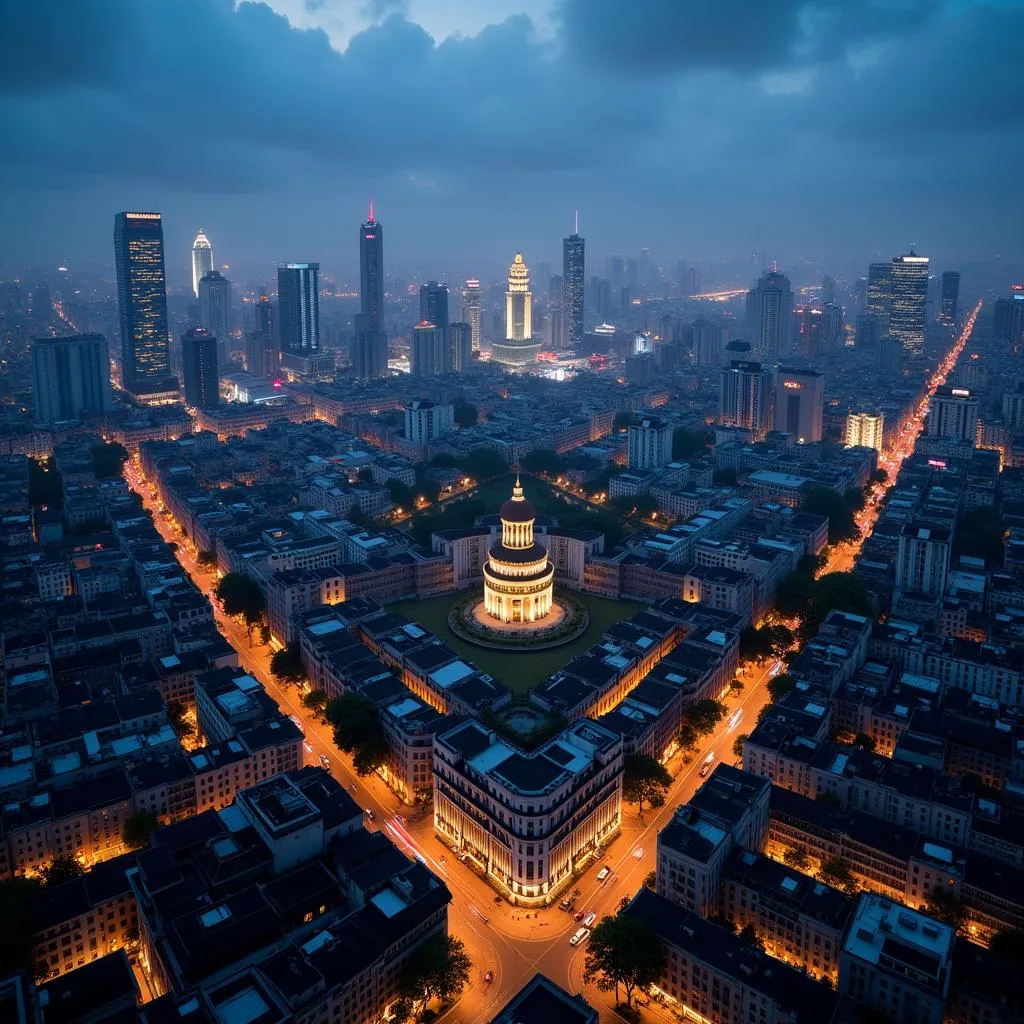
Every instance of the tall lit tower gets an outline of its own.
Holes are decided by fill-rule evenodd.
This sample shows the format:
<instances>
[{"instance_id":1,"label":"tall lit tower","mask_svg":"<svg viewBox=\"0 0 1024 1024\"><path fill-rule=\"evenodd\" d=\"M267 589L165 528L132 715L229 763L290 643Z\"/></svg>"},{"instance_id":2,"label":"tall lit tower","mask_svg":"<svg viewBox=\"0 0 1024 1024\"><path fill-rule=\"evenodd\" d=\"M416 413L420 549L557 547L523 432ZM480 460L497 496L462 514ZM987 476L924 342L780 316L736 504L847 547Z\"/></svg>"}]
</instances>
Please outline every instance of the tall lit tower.
<instances>
[{"instance_id":1,"label":"tall lit tower","mask_svg":"<svg viewBox=\"0 0 1024 1024\"><path fill-rule=\"evenodd\" d=\"M960 277L959 271L945 271L942 276L942 284L940 314L939 318L941 322L947 326L954 326L957 320Z\"/></svg>"},{"instance_id":2,"label":"tall lit tower","mask_svg":"<svg viewBox=\"0 0 1024 1024\"><path fill-rule=\"evenodd\" d=\"M866 296L867 303L866 312L870 314L888 319L891 301L891 287L892 267L891 263L871 263L869 267Z\"/></svg>"},{"instance_id":3,"label":"tall lit tower","mask_svg":"<svg viewBox=\"0 0 1024 1024\"><path fill-rule=\"evenodd\" d=\"M578 214L577 214L574 233L563 240L563 263L562 308L567 330L569 348L577 350L582 346L584 327L585 239L578 234Z\"/></svg>"},{"instance_id":4,"label":"tall lit tower","mask_svg":"<svg viewBox=\"0 0 1024 1024\"><path fill-rule=\"evenodd\" d=\"M137 397L165 394L177 388L177 380L170 374L168 324L162 222L160 213L126 211L115 215L114 240L122 353L122 385L125 391Z\"/></svg>"},{"instance_id":5,"label":"tall lit tower","mask_svg":"<svg viewBox=\"0 0 1024 1024\"><path fill-rule=\"evenodd\" d=\"M461 311L461 320L469 324L471 329L472 352L478 352L480 348L481 298L480 282L476 279L469 279L462 290L461 295L462 302Z\"/></svg>"},{"instance_id":6,"label":"tall lit tower","mask_svg":"<svg viewBox=\"0 0 1024 1024\"><path fill-rule=\"evenodd\" d=\"M495 361L514 366L534 362L541 345L532 341L532 294L530 290L529 272L521 253L517 252L509 270L506 295L505 342L492 346L492 357Z\"/></svg>"},{"instance_id":7,"label":"tall lit tower","mask_svg":"<svg viewBox=\"0 0 1024 1024\"><path fill-rule=\"evenodd\" d=\"M746 307L746 332L754 350L766 356L776 356L787 353L791 340L792 327L793 295L789 278L773 269L762 274L755 287L748 292Z\"/></svg>"},{"instance_id":8,"label":"tall lit tower","mask_svg":"<svg viewBox=\"0 0 1024 1024\"><path fill-rule=\"evenodd\" d=\"M230 281L217 271L211 270L199 281L199 324L216 339L219 362L222 366L229 362L232 349L231 327L232 323L232 290Z\"/></svg>"},{"instance_id":9,"label":"tall lit tower","mask_svg":"<svg viewBox=\"0 0 1024 1024\"><path fill-rule=\"evenodd\" d=\"M891 272L891 302L889 316L889 333L899 339L905 352L910 356L919 356L924 348L929 265L929 258L919 256L912 250L908 255L893 257Z\"/></svg>"},{"instance_id":10,"label":"tall lit tower","mask_svg":"<svg viewBox=\"0 0 1024 1024\"><path fill-rule=\"evenodd\" d=\"M743 360L732 360L728 368L723 369L721 377L720 406L719 422L725 425L742 427L750 430L755 439L761 440L771 427L772 413L772 370L758 362Z\"/></svg>"},{"instance_id":11,"label":"tall lit tower","mask_svg":"<svg viewBox=\"0 0 1024 1024\"><path fill-rule=\"evenodd\" d=\"M192 280L194 296L199 297L199 283L202 277L213 270L213 260L212 245L201 228L193 240L192 253Z\"/></svg>"},{"instance_id":12,"label":"tall lit tower","mask_svg":"<svg viewBox=\"0 0 1024 1024\"><path fill-rule=\"evenodd\" d=\"M360 278L361 314L366 318L365 325L370 331L383 332L384 324L384 282L383 259L383 236L381 224L375 219L373 201L371 197L367 221L360 226Z\"/></svg>"},{"instance_id":13,"label":"tall lit tower","mask_svg":"<svg viewBox=\"0 0 1024 1024\"><path fill-rule=\"evenodd\" d=\"M304 356L315 355L319 350L319 314L318 263L291 263L278 266L278 300L280 352Z\"/></svg>"}]
</instances>

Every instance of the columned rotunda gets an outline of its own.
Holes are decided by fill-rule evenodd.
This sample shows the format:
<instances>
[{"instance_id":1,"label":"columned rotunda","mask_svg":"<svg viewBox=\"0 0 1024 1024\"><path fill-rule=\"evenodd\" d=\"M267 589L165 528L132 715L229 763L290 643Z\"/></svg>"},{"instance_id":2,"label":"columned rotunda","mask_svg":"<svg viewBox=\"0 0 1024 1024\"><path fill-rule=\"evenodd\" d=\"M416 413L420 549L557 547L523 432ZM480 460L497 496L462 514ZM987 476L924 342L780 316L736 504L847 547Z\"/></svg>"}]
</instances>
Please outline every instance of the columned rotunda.
<instances>
[{"instance_id":1,"label":"columned rotunda","mask_svg":"<svg viewBox=\"0 0 1024 1024\"><path fill-rule=\"evenodd\" d=\"M554 568L549 561L547 550L534 539L535 508L525 497L517 474L512 496L500 508L501 538L490 550L484 569L484 607L487 615L504 623L538 623L552 612Z\"/></svg>"}]
</instances>

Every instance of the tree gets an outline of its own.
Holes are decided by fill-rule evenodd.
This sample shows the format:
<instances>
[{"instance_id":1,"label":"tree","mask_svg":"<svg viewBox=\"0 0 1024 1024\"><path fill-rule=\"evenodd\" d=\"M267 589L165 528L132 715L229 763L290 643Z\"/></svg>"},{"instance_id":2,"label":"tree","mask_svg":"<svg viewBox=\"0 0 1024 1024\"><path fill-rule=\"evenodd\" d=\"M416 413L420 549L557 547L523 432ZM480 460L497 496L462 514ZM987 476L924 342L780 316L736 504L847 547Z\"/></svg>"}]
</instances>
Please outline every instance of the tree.
<instances>
[{"instance_id":1,"label":"tree","mask_svg":"<svg viewBox=\"0 0 1024 1024\"><path fill-rule=\"evenodd\" d=\"M217 560L216 550L204 549L199 552L197 559L198 564L204 566L211 566L216 564Z\"/></svg>"},{"instance_id":2,"label":"tree","mask_svg":"<svg viewBox=\"0 0 1024 1024\"><path fill-rule=\"evenodd\" d=\"M408 959L399 981L399 992L413 1004L413 1012L418 1015L423 1013L431 999L436 997L445 1005L459 996L469 981L472 963L461 940L445 933L436 933L415 948Z\"/></svg>"},{"instance_id":3,"label":"tree","mask_svg":"<svg viewBox=\"0 0 1024 1024\"><path fill-rule=\"evenodd\" d=\"M389 752L389 747L378 726L378 734L366 738L353 753L353 765L358 775L363 776L370 775L385 763Z\"/></svg>"},{"instance_id":4,"label":"tree","mask_svg":"<svg viewBox=\"0 0 1024 1024\"><path fill-rule=\"evenodd\" d=\"M1005 958L1017 961L1024 962L1024 929L1010 929L994 935L989 944L989 950Z\"/></svg>"},{"instance_id":5,"label":"tree","mask_svg":"<svg viewBox=\"0 0 1024 1024\"><path fill-rule=\"evenodd\" d=\"M218 581L214 593L227 615L243 617L250 640L252 628L260 622L266 610L265 598L257 583L250 577L242 573L230 572Z\"/></svg>"},{"instance_id":6,"label":"tree","mask_svg":"<svg viewBox=\"0 0 1024 1024\"><path fill-rule=\"evenodd\" d=\"M656 871L650 871L645 877L642 883L644 887L654 890L656 889L656 882L657 880Z\"/></svg>"},{"instance_id":7,"label":"tree","mask_svg":"<svg viewBox=\"0 0 1024 1024\"><path fill-rule=\"evenodd\" d=\"M733 754L737 760L741 760L744 755L744 747L746 742L749 738L749 734L744 733L738 735L733 742L732 750Z\"/></svg>"},{"instance_id":8,"label":"tree","mask_svg":"<svg viewBox=\"0 0 1024 1024\"><path fill-rule=\"evenodd\" d=\"M880 468L876 468L871 474L870 478L872 482L881 484L886 482L888 478L887 470Z\"/></svg>"},{"instance_id":9,"label":"tree","mask_svg":"<svg viewBox=\"0 0 1024 1024\"><path fill-rule=\"evenodd\" d=\"M836 793L826 790L822 790L817 793L815 797L816 801L825 805L836 807L841 807L842 803L841 799Z\"/></svg>"},{"instance_id":10,"label":"tree","mask_svg":"<svg viewBox=\"0 0 1024 1024\"><path fill-rule=\"evenodd\" d=\"M627 1007L631 1006L634 991L638 988L645 989L661 977L666 965L666 955L660 940L646 920L622 914L615 917L605 917L594 929L590 937L584 967L584 981L595 984L603 991L614 990L617 1003L620 985L624 987Z\"/></svg>"},{"instance_id":11,"label":"tree","mask_svg":"<svg viewBox=\"0 0 1024 1024\"><path fill-rule=\"evenodd\" d=\"M839 856L828 860L823 863L820 870L820 877L825 883L842 890L851 895L856 894L858 887L848 863Z\"/></svg>"},{"instance_id":12,"label":"tree","mask_svg":"<svg viewBox=\"0 0 1024 1024\"><path fill-rule=\"evenodd\" d=\"M194 728L187 719L187 709L183 703L178 701L172 701L167 706L167 712L168 722L180 740L190 736L194 733Z\"/></svg>"},{"instance_id":13,"label":"tree","mask_svg":"<svg viewBox=\"0 0 1024 1024\"><path fill-rule=\"evenodd\" d=\"M780 700L795 688L796 682L793 676L787 673L781 673L767 683L767 688L770 701L774 703Z\"/></svg>"},{"instance_id":14,"label":"tree","mask_svg":"<svg viewBox=\"0 0 1024 1024\"><path fill-rule=\"evenodd\" d=\"M474 426L478 421L478 410L476 406L470 402L460 399L455 402L453 412L455 424L461 428L466 428Z\"/></svg>"},{"instance_id":15,"label":"tree","mask_svg":"<svg viewBox=\"0 0 1024 1024\"><path fill-rule=\"evenodd\" d=\"M856 734L854 742L855 745L865 748L866 750L873 751L876 749L876 741L868 735L862 732Z\"/></svg>"},{"instance_id":16,"label":"tree","mask_svg":"<svg viewBox=\"0 0 1024 1024\"><path fill-rule=\"evenodd\" d=\"M745 687L743 682L736 678L734 678L730 681L729 688L731 694L737 695L743 692Z\"/></svg>"},{"instance_id":17,"label":"tree","mask_svg":"<svg viewBox=\"0 0 1024 1024\"><path fill-rule=\"evenodd\" d=\"M397 506L404 508L413 508L415 504L416 493L414 489L396 479L389 479L386 484L392 502Z\"/></svg>"},{"instance_id":18,"label":"tree","mask_svg":"<svg viewBox=\"0 0 1024 1024\"><path fill-rule=\"evenodd\" d=\"M441 452L433 456L427 465L432 468L456 468L458 464L457 458L449 453Z\"/></svg>"},{"instance_id":19,"label":"tree","mask_svg":"<svg viewBox=\"0 0 1024 1024\"><path fill-rule=\"evenodd\" d=\"M683 459L695 456L707 454L709 446L713 442L714 435L709 431L703 428L692 430L685 428L676 428L673 433L673 440L672 453L673 459Z\"/></svg>"},{"instance_id":20,"label":"tree","mask_svg":"<svg viewBox=\"0 0 1024 1024\"><path fill-rule=\"evenodd\" d=\"M816 634L820 625L832 610L842 611L874 619L875 613L870 598L859 577L851 572L837 572L828 574L813 582L809 604L803 624L802 632L806 637Z\"/></svg>"},{"instance_id":21,"label":"tree","mask_svg":"<svg viewBox=\"0 0 1024 1024\"><path fill-rule=\"evenodd\" d=\"M356 475L359 482L367 483L373 481L373 473L372 468L368 466L361 467Z\"/></svg>"},{"instance_id":22,"label":"tree","mask_svg":"<svg viewBox=\"0 0 1024 1024\"><path fill-rule=\"evenodd\" d=\"M797 571L802 574L813 576L828 564L828 556L823 552L816 554L816 555L809 552L799 558L797 565Z\"/></svg>"},{"instance_id":23,"label":"tree","mask_svg":"<svg viewBox=\"0 0 1024 1024\"><path fill-rule=\"evenodd\" d=\"M92 447L91 451L94 474L98 479L120 477L123 472L123 467L130 457L128 452L121 443L111 442Z\"/></svg>"},{"instance_id":24,"label":"tree","mask_svg":"<svg viewBox=\"0 0 1024 1024\"><path fill-rule=\"evenodd\" d=\"M302 663L300 646L296 640L285 647L275 652L270 659L270 670L272 674L280 683L297 685L303 682L307 677Z\"/></svg>"},{"instance_id":25,"label":"tree","mask_svg":"<svg viewBox=\"0 0 1024 1024\"><path fill-rule=\"evenodd\" d=\"M538 474L546 474L550 476L556 476L565 469L565 460L555 451L551 449L536 449L526 454L521 461L521 468L526 472Z\"/></svg>"},{"instance_id":26,"label":"tree","mask_svg":"<svg viewBox=\"0 0 1024 1024\"><path fill-rule=\"evenodd\" d=\"M830 488L822 486L810 487L805 495L801 507L802 512L828 517L829 523L829 541L833 544L858 538L860 532L854 520L854 511L843 497Z\"/></svg>"},{"instance_id":27,"label":"tree","mask_svg":"<svg viewBox=\"0 0 1024 1024\"><path fill-rule=\"evenodd\" d=\"M717 913L708 917L710 922L725 930L732 935L736 935L737 931L737 926L734 920L725 914L721 913Z\"/></svg>"},{"instance_id":28,"label":"tree","mask_svg":"<svg viewBox=\"0 0 1024 1024\"><path fill-rule=\"evenodd\" d=\"M303 706L317 716L323 713L326 707L328 698L326 692L321 689L314 689L303 696L302 701Z\"/></svg>"},{"instance_id":29,"label":"tree","mask_svg":"<svg viewBox=\"0 0 1024 1024\"><path fill-rule=\"evenodd\" d=\"M62 479L53 458L47 458L41 462L33 458L28 460L29 501L31 505L59 509L63 507L63 496Z\"/></svg>"},{"instance_id":30,"label":"tree","mask_svg":"<svg viewBox=\"0 0 1024 1024\"><path fill-rule=\"evenodd\" d=\"M491 448L480 446L471 450L461 462L461 468L471 477L477 480L483 480L499 476L508 472L508 465L499 453Z\"/></svg>"},{"instance_id":31,"label":"tree","mask_svg":"<svg viewBox=\"0 0 1024 1024\"><path fill-rule=\"evenodd\" d=\"M729 486L735 486L738 480L736 467L722 467L714 471L712 479L714 484Z\"/></svg>"},{"instance_id":32,"label":"tree","mask_svg":"<svg viewBox=\"0 0 1024 1024\"><path fill-rule=\"evenodd\" d=\"M859 511L863 509L865 505L865 497L863 489L856 487L851 487L845 491L843 496L845 504L854 511Z\"/></svg>"},{"instance_id":33,"label":"tree","mask_svg":"<svg viewBox=\"0 0 1024 1024\"><path fill-rule=\"evenodd\" d=\"M44 886L48 888L56 886L79 877L85 873L81 864L73 857L69 855L62 855L54 858L47 867L43 868L40 872Z\"/></svg>"},{"instance_id":34,"label":"tree","mask_svg":"<svg viewBox=\"0 0 1024 1024\"><path fill-rule=\"evenodd\" d=\"M641 817L645 800L651 807L663 806L666 793L672 782L672 777L666 768L656 759L648 755L632 754L625 758L623 769L623 798L628 802L637 804Z\"/></svg>"},{"instance_id":35,"label":"tree","mask_svg":"<svg viewBox=\"0 0 1024 1024\"><path fill-rule=\"evenodd\" d=\"M757 931L752 923L748 923L738 932L738 938L745 944L763 950L764 944L757 935Z\"/></svg>"},{"instance_id":36,"label":"tree","mask_svg":"<svg viewBox=\"0 0 1024 1024\"><path fill-rule=\"evenodd\" d=\"M700 735L695 727L688 721L684 719L681 725L678 735L679 746L685 750L692 750L696 745Z\"/></svg>"},{"instance_id":37,"label":"tree","mask_svg":"<svg viewBox=\"0 0 1024 1024\"><path fill-rule=\"evenodd\" d=\"M798 845L798 846L787 848L783 855L783 862L797 870L805 871L809 864L809 857L806 848Z\"/></svg>"},{"instance_id":38,"label":"tree","mask_svg":"<svg viewBox=\"0 0 1024 1024\"><path fill-rule=\"evenodd\" d=\"M630 425L636 421L636 414L628 410L621 410L615 414L613 421L613 432L618 432L627 429Z\"/></svg>"},{"instance_id":39,"label":"tree","mask_svg":"<svg viewBox=\"0 0 1024 1024\"><path fill-rule=\"evenodd\" d=\"M941 885L936 885L931 890L926 898L925 905L925 912L936 919L952 926L957 934L962 933L966 925L967 915L960 901L954 893Z\"/></svg>"},{"instance_id":40,"label":"tree","mask_svg":"<svg viewBox=\"0 0 1024 1024\"><path fill-rule=\"evenodd\" d=\"M779 614L788 618L795 617L802 619L810 603L811 591L815 582L813 572L793 571L782 579L776 592L775 599L775 607Z\"/></svg>"},{"instance_id":41,"label":"tree","mask_svg":"<svg viewBox=\"0 0 1024 1024\"><path fill-rule=\"evenodd\" d=\"M965 555L984 559L988 566L1001 565L1003 558L1004 539L1006 531L1005 523L995 506L982 506L973 508L958 519L954 536L953 553L954 557Z\"/></svg>"},{"instance_id":42,"label":"tree","mask_svg":"<svg viewBox=\"0 0 1024 1024\"><path fill-rule=\"evenodd\" d=\"M765 636L770 653L776 657L781 657L792 648L795 638L793 631L783 624L770 624L762 627L762 632Z\"/></svg>"},{"instance_id":43,"label":"tree","mask_svg":"<svg viewBox=\"0 0 1024 1024\"><path fill-rule=\"evenodd\" d=\"M124 825L123 836L125 845L132 849L138 849L147 845L151 836L160 826L159 818L154 814L147 812L137 812L128 816Z\"/></svg>"},{"instance_id":44,"label":"tree","mask_svg":"<svg viewBox=\"0 0 1024 1024\"><path fill-rule=\"evenodd\" d=\"M685 711L685 720L690 723L699 735L711 734L715 727L724 717L728 709L724 704L712 699L706 699L696 703Z\"/></svg>"},{"instance_id":45,"label":"tree","mask_svg":"<svg viewBox=\"0 0 1024 1024\"><path fill-rule=\"evenodd\" d=\"M381 729L377 709L368 699L359 694L351 693L330 701L325 707L325 717L332 727L334 742L339 749L353 756L353 763L359 775L368 775L378 768L384 761L388 753L388 745Z\"/></svg>"}]
</instances>

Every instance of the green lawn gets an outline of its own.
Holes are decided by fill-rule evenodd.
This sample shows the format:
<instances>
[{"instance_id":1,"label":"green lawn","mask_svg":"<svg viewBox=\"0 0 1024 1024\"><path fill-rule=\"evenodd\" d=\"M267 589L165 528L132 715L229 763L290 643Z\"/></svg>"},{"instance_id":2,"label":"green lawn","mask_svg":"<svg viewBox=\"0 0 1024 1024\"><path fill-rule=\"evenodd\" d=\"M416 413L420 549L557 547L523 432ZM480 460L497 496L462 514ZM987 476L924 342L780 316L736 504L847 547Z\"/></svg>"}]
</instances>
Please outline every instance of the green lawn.
<instances>
[{"instance_id":1,"label":"green lawn","mask_svg":"<svg viewBox=\"0 0 1024 1024\"><path fill-rule=\"evenodd\" d=\"M510 687L515 694L522 695L599 640L607 627L632 615L644 605L635 602L604 599L573 592L573 596L587 607L590 618L587 630L573 642L557 648L534 652L500 652L474 646L455 636L448 627L447 616L453 599L447 596L428 600L411 600L394 603L389 608L424 626L447 643L462 656Z\"/></svg>"}]
</instances>

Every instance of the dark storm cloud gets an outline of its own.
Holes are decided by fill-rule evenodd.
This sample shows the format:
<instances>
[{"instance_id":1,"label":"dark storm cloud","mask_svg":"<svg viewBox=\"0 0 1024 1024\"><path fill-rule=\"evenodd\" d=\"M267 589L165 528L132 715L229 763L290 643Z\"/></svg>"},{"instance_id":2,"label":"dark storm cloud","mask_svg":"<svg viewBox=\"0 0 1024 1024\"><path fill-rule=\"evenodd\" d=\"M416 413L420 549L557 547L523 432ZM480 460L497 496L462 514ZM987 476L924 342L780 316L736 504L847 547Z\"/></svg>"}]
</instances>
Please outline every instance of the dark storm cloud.
<instances>
[{"instance_id":1,"label":"dark storm cloud","mask_svg":"<svg viewBox=\"0 0 1024 1024\"><path fill-rule=\"evenodd\" d=\"M1016 42L1024 37L1024 6L961 3L960 14L923 0L561 0L551 38L538 34L527 16L512 17L473 36L436 41L405 17L403 0L360 0L365 14L385 19L353 37L344 54L332 48L324 32L298 30L264 4L209 0L53 0L6 5L0 40L0 205L1 241L19 238L34 206L99 219L135 197L202 221L212 193L236 219L222 229L263 260L325 230L316 204L373 190L402 212L408 247L433 258L514 235L519 245L551 234L549 219L578 207L595 212L614 248L647 243L700 252L702 237L724 247L860 244L874 232L921 238L915 225L936 223L936 199L987 243L1024 216L1014 178L1024 156L1021 105L1024 77ZM267 196L256 231L252 195Z\"/></svg>"},{"instance_id":2,"label":"dark storm cloud","mask_svg":"<svg viewBox=\"0 0 1024 1024\"><path fill-rule=\"evenodd\" d=\"M789 66L794 60L816 61L834 57L852 45L914 29L924 23L936 9L935 0L774 0L765 3L743 0L562 0L558 12L567 48L576 55L634 73L711 68L749 73Z\"/></svg>"}]
</instances>

